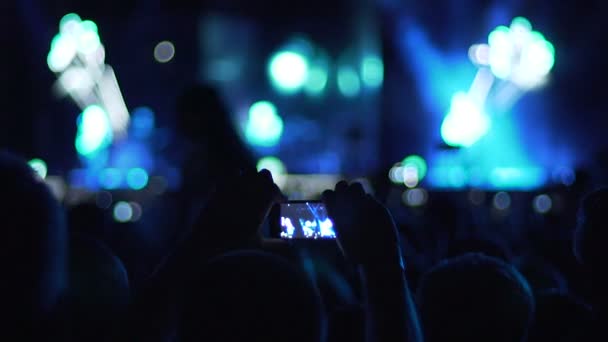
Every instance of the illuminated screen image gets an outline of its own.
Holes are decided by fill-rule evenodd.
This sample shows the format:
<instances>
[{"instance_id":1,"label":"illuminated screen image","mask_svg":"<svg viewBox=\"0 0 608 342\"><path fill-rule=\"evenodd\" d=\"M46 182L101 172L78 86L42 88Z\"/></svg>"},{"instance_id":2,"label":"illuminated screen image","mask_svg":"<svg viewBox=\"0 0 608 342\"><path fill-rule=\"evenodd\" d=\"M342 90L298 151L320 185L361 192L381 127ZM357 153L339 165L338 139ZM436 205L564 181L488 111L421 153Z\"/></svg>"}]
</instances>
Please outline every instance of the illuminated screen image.
<instances>
[{"instance_id":1,"label":"illuminated screen image","mask_svg":"<svg viewBox=\"0 0 608 342\"><path fill-rule=\"evenodd\" d=\"M325 206L322 202L289 202L281 205L280 220L280 226L281 228L280 237L286 239L334 239L336 236L332 222L328 216Z\"/></svg>"}]
</instances>

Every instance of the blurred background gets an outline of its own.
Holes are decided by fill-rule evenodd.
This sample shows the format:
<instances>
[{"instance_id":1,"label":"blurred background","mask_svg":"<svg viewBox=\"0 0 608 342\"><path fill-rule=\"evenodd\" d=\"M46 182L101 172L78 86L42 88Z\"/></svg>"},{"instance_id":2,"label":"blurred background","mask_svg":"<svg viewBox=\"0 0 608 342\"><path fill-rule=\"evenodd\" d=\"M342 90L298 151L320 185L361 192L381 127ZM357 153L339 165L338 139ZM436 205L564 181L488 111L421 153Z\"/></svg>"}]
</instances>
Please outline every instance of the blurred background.
<instances>
[{"instance_id":1,"label":"blurred background","mask_svg":"<svg viewBox=\"0 0 608 342\"><path fill-rule=\"evenodd\" d=\"M607 181L606 104L602 84L606 81L605 51L608 44L604 21L608 5L602 1L492 1L485 0L408 1L408 0L4 0L0 6L1 88L0 147L25 155L57 195L68 206L89 202L106 211L110 220L129 228L130 232L156 253L165 248L171 220L163 215L162 196L180 188L183 163L175 100L187 86L200 81L217 87L230 112L231 121L242 140L255 156L258 168L268 168L291 199L313 199L341 178L361 181L392 208L398 220L413 227L429 226L426 213L439 205L443 217L434 219L451 221L450 209L475 217L464 225L487 226L509 236L519 236L530 232L523 228L541 222L565 228L554 230L550 237L565 237L574 224L577 195ZM127 228L120 228L116 241L121 239Z\"/></svg>"}]
</instances>

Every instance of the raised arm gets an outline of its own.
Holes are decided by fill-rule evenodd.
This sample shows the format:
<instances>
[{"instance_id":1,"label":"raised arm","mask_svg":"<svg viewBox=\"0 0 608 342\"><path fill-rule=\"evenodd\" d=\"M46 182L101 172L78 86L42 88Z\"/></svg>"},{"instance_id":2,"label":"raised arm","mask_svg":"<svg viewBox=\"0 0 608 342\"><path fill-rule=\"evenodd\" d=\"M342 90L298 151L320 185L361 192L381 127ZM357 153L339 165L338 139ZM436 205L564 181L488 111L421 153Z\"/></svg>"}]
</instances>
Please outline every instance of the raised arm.
<instances>
[{"instance_id":1,"label":"raised arm","mask_svg":"<svg viewBox=\"0 0 608 342\"><path fill-rule=\"evenodd\" d=\"M361 184L356 183L349 185L345 182L341 182L336 185L335 191L328 190L322 195L330 216L334 222L339 245L347 259L358 265L364 290L366 314L366 340L370 342L397 341L422 341L422 336L417 314L405 277L398 234L391 215L385 207L369 195L366 195Z\"/></svg>"}]
</instances>

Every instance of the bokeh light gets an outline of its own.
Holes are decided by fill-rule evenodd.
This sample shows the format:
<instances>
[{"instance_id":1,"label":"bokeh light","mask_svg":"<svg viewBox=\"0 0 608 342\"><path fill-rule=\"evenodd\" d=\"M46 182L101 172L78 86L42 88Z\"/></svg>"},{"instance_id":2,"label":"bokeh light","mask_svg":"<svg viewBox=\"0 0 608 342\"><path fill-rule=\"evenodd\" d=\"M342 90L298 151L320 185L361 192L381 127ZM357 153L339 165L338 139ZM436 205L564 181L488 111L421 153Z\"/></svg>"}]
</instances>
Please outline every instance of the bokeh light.
<instances>
[{"instance_id":1,"label":"bokeh light","mask_svg":"<svg viewBox=\"0 0 608 342\"><path fill-rule=\"evenodd\" d=\"M268 72L271 82L278 91L285 93L293 93L301 89L304 85L308 78L309 64L307 58L297 51L290 51L279 51L270 58L268 65Z\"/></svg>"},{"instance_id":2,"label":"bokeh light","mask_svg":"<svg viewBox=\"0 0 608 342\"><path fill-rule=\"evenodd\" d=\"M309 75L308 73L308 78L305 85L305 91L310 95L318 95L322 93L326 87L328 80L328 72L326 66L317 65L310 68Z\"/></svg>"},{"instance_id":3,"label":"bokeh light","mask_svg":"<svg viewBox=\"0 0 608 342\"><path fill-rule=\"evenodd\" d=\"M148 107L138 107L132 111L131 116L131 121L130 126L132 133L136 138L143 139L149 138L152 134L154 130L155 124L155 115L153 111Z\"/></svg>"},{"instance_id":4,"label":"bokeh light","mask_svg":"<svg viewBox=\"0 0 608 342\"><path fill-rule=\"evenodd\" d=\"M279 115L275 106L270 101L260 101L255 103L250 107L248 120L245 133L246 139L250 144L259 146L268 147L276 145L279 141L283 132L283 120Z\"/></svg>"},{"instance_id":5,"label":"bokeh light","mask_svg":"<svg viewBox=\"0 0 608 342\"><path fill-rule=\"evenodd\" d=\"M365 85L371 88L376 88L382 85L384 77L384 66L382 61L379 57L373 56L368 56L363 58L361 68L361 79Z\"/></svg>"},{"instance_id":6,"label":"bokeh light","mask_svg":"<svg viewBox=\"0 0 608 342\"><path fill-rule=\"evenodd\" d=\"M509 28L505 26L499 26L492 31L488 36L488 40L490 48L489 55L489 63L492 73L498 78L503 79L507 79L511 74L513 61L513 57L515 53L509 32Z\"/></svg>"},{"instance_id":7,"label":"bokeh light","mask_svg":"<svg viewBox=\"0 0 608 342\"><path fill-rule=\"evenodd\" d=\"M47 165L43 160L36 158L29 160L28 163L29 165L41 179L46 179L48 170Z\"/></svg>"},{"instance_id":8,"label":"bokeh light","mask_svg":"<svg viewBox=\"0 0 608 342\"><path fill-rule=\"evenodd\" d=\"M70 36L59 33L55 36L52 41L50 50L47 56L47 63L50 70L54 72L61 72L67 68L75 57L77 53L77 42Z\"/></svg>"},{"instance_id":9,"label":"bokeh light","mask_svg":"<svg viewBox=\"0 0 608 342\"><path fill-rule=\"evenodd\" d=\"M446 116L441 126L441 135L446 144L453 146L469 147L489 132L490 120L488 116L483 113L479 105L468 95L462 92L458 92L452 98L450 110Z\"/></svg>"},{"instance_id":10,"label":"bokeh light","mask_svg":"<svg viewBox=\"0 0 608 342\"><path fill-rule=\"evenodd\" d=\"M128 222L132 219L133 215L133 210L130 204L126 202L122 201L115 203L115 205L113 211L113 216L116 221L119 222L123 223Z\"/></svg>"},{"instance_id":11,"label":"bokeh light","mask_svg":"<svg viewBox=\"0 0 608 342\"><path fill-rule=\"evenodd\" d=\"M469 52L472 60L476 63L489 65L492 72L497 78L509 80L522 89L532 89L544 84L547 76L555 64L555 50L552 44L539 32L532 30L532 26L526 18L517 17L513 19L510 27L498 26L488 36L488 45L489 50L487 63L479 59L484 48L483 45L474 45Z\"/></svg>"},{"instance_id":12,"label":"bokeh light","mask_svg":"<svg viewBox=\"0 0 608 342\"><path fill-rule=\"evenodd\" d=\"M155 46L154 51L154 57L157 62L162 63L166 63L172 60L175 54L175 48L172 42L168 41L161 41Z\"/></svg>"},{"instance_id":13,"label":"bokeh light","mask_svg":"<svg viewBox=\"0 0 608 342\"><path fill-rule=\"evenodd\" d=\"M143 214L143 209L141 205L139 203L135 202L129 202L130 208L131 206L132 213L130 221L133 222L140 220Z\"/></svg>"},{"instance_id":14,"label":"bokeh light","mask_svg":"<svg viewBox=\"0 0 608 342\"><path fill-rule=\"evenodd\" d=\"M409 155L411 156L407 156L402 162L403 167L412 167L416 169L417 171L417 175L420 181L426 176L428 168L427 165L426 161L421 156L415 155Z\"/></svg>"},{"instance_id":15,"label":"bokeh light","mask_svg":"<svg viewBox=\"0 0 608 342\"><path fill-rule=\"evenodd\" d=\"M404 182L404 167L400 164L402 163L396 163L389 171L389 178L393 184L403 184Z\"/></svg>"},{"instance_id":16,"label":"bokeh light","mask_svg":"<svg viewBox=\"0 0 608 342\"><path fill-rule=\"evenodd\" d=\"M82 29L79 35L75 37L77 45L77 51L82 54L86 55L94 53L97 49L101 47L101 41L97 31L97 25L91 21L84 21L80 24Z\"/></svg>"},{"instance_id":17,"label":"bokeh light","mask_svg":"<svg viewBox=\"0 0 608 342\"><path fill-rule=\"evenodd\" d=\"M355 69L351 67L347 66L343 66L338 69L337 80L338 88L342 95L346 97L353 97L358 95L360 91L360 82L359 77Z\"/></svg>"},{"instance_id":18,"label":"bokeh light","mask_svg":"<svg viewBox=\"0 0 608 342\"><path fill-rule=\"evenodd\" d=\"M473 189L469 192L468 196L470 201L473 205L479 206L485 203L486 195L483 190L476 189Z\"/></svg>"},{"instance_id":19,"label":"bokeh light","mask_svg":"<svg viewBox=\"0 0 608 342\"><path fill-rule=\"evenodd\" d=\"M97 193L95 201L98 208L105 209L107 209L112 205L113 197L111 193L107 191L101 191Z\"/></svg>"},{"instance_id":20,"label":"bokeh light","mask_svg":"<svg viewBox=\"0 0 608 342\"><path fill-rule=\"evenodd\" d=\"M121 185L123 181L123 177L122 173L119 169L115 168L104 168L99 174L99 182L102 188L107 189L118 189Z\"/></svg>"},{"instance_id":21,"label":"bokeh light","mask_svg":"<svg viewBox=\"0 0 608 342\"><path fill-rule=\"evenodd\" d=\"M417 186L419 184L420 180L419 174L417 168L414 167L410 165L406 166L403 166L403 183L409 188L413 188Z\"/></svg>"},{"instance_id":22,"label":"bokeh light","mask_svg":"<svg viewBox=\"0 0 608 342\"><path fill-rule=\"evenodd\" d=\"M541 194L541 195L536 196L533 201L533 207L536 212L541 214L545 214L552 210L553 202L551 198L551 197L545 194Z\"/></svg>"},{"instance_id":23,"label":"bokeh light","mask_svg":"<svg viewBox=\"0 0 608 342\"><path fill-rule=\"evenodd\" d=\"M498 210L506 210L510 207L511 203L511 199L509 194L505 192L499 192L494 195L493 203L494 207Z\"/></svg>"},{"instance_id":24,"label":"bokeh light","mask_svg":"<svg viewBox=\"0 0 608 342\"><path fill-rule=\"evenodd\" d=\"M418 207L422 206L426 204L428 199L428 194L426 190L421 188L414 189L409 189L404 192L402 196L403 201L407 206L414 207Z\"/></svg>"},{"instance_id":25,"label":"bokeh light","mask_svg":"<svg viewBox=\"0 0 608 342\"><path fill-rule=\"evenodd\" d=\"M97 105L92 105L85 108L85 109L78 118L77 122L78 124L77 136L75 142L75 146L78 153L83 156L88 157L96 154L97 152L111 144L113 135L112 134L112 130L108 116L104 109Z\"/></svg>"},{"instance_id":26,"label":"bokeh light","mask_svg":"<svg viewBox=\"0 0 608 342\"><path fill-rule=\"evenodd\" d=\"M65 33L72 33L75 26L75 25L79 25L81 23L81 19L79 15L75 13L69 13L65 15L64 15L60 21L60 26L59 24L60 32Z\"/></svg>"},{"instance_id":27,"label":"bokeh light","mask_svg":"<svg viewBox=\"0 0 608 342\"><path fill-rule=\"evenodd\" d=\"M136 190L140 190L144 188L148 183L149 177L147 171L141 168L131 168L127 173L126 181L127 179L127 184L131 189Z\"/></svg>"}]
</instances>

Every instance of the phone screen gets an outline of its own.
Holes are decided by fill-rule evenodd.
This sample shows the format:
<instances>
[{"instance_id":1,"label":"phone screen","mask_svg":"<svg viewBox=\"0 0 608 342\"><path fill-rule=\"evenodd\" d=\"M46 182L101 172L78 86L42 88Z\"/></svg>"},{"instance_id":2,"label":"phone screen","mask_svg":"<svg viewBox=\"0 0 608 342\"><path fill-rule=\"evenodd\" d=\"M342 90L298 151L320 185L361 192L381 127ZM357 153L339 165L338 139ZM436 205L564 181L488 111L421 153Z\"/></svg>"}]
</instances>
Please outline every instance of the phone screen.
<instances>
[{"instance_id":1,"label":"phone screen","mask_svg":"<svg viewBox=\"0 0 608 342\"><path fill-rule=\"evenodd\" d=\"M329 217L324 203L319 201L296 201L280 204L280 237L286 239L335 239L336 235L334 229L333 223Z\"/></svg>"}]
</instances>

